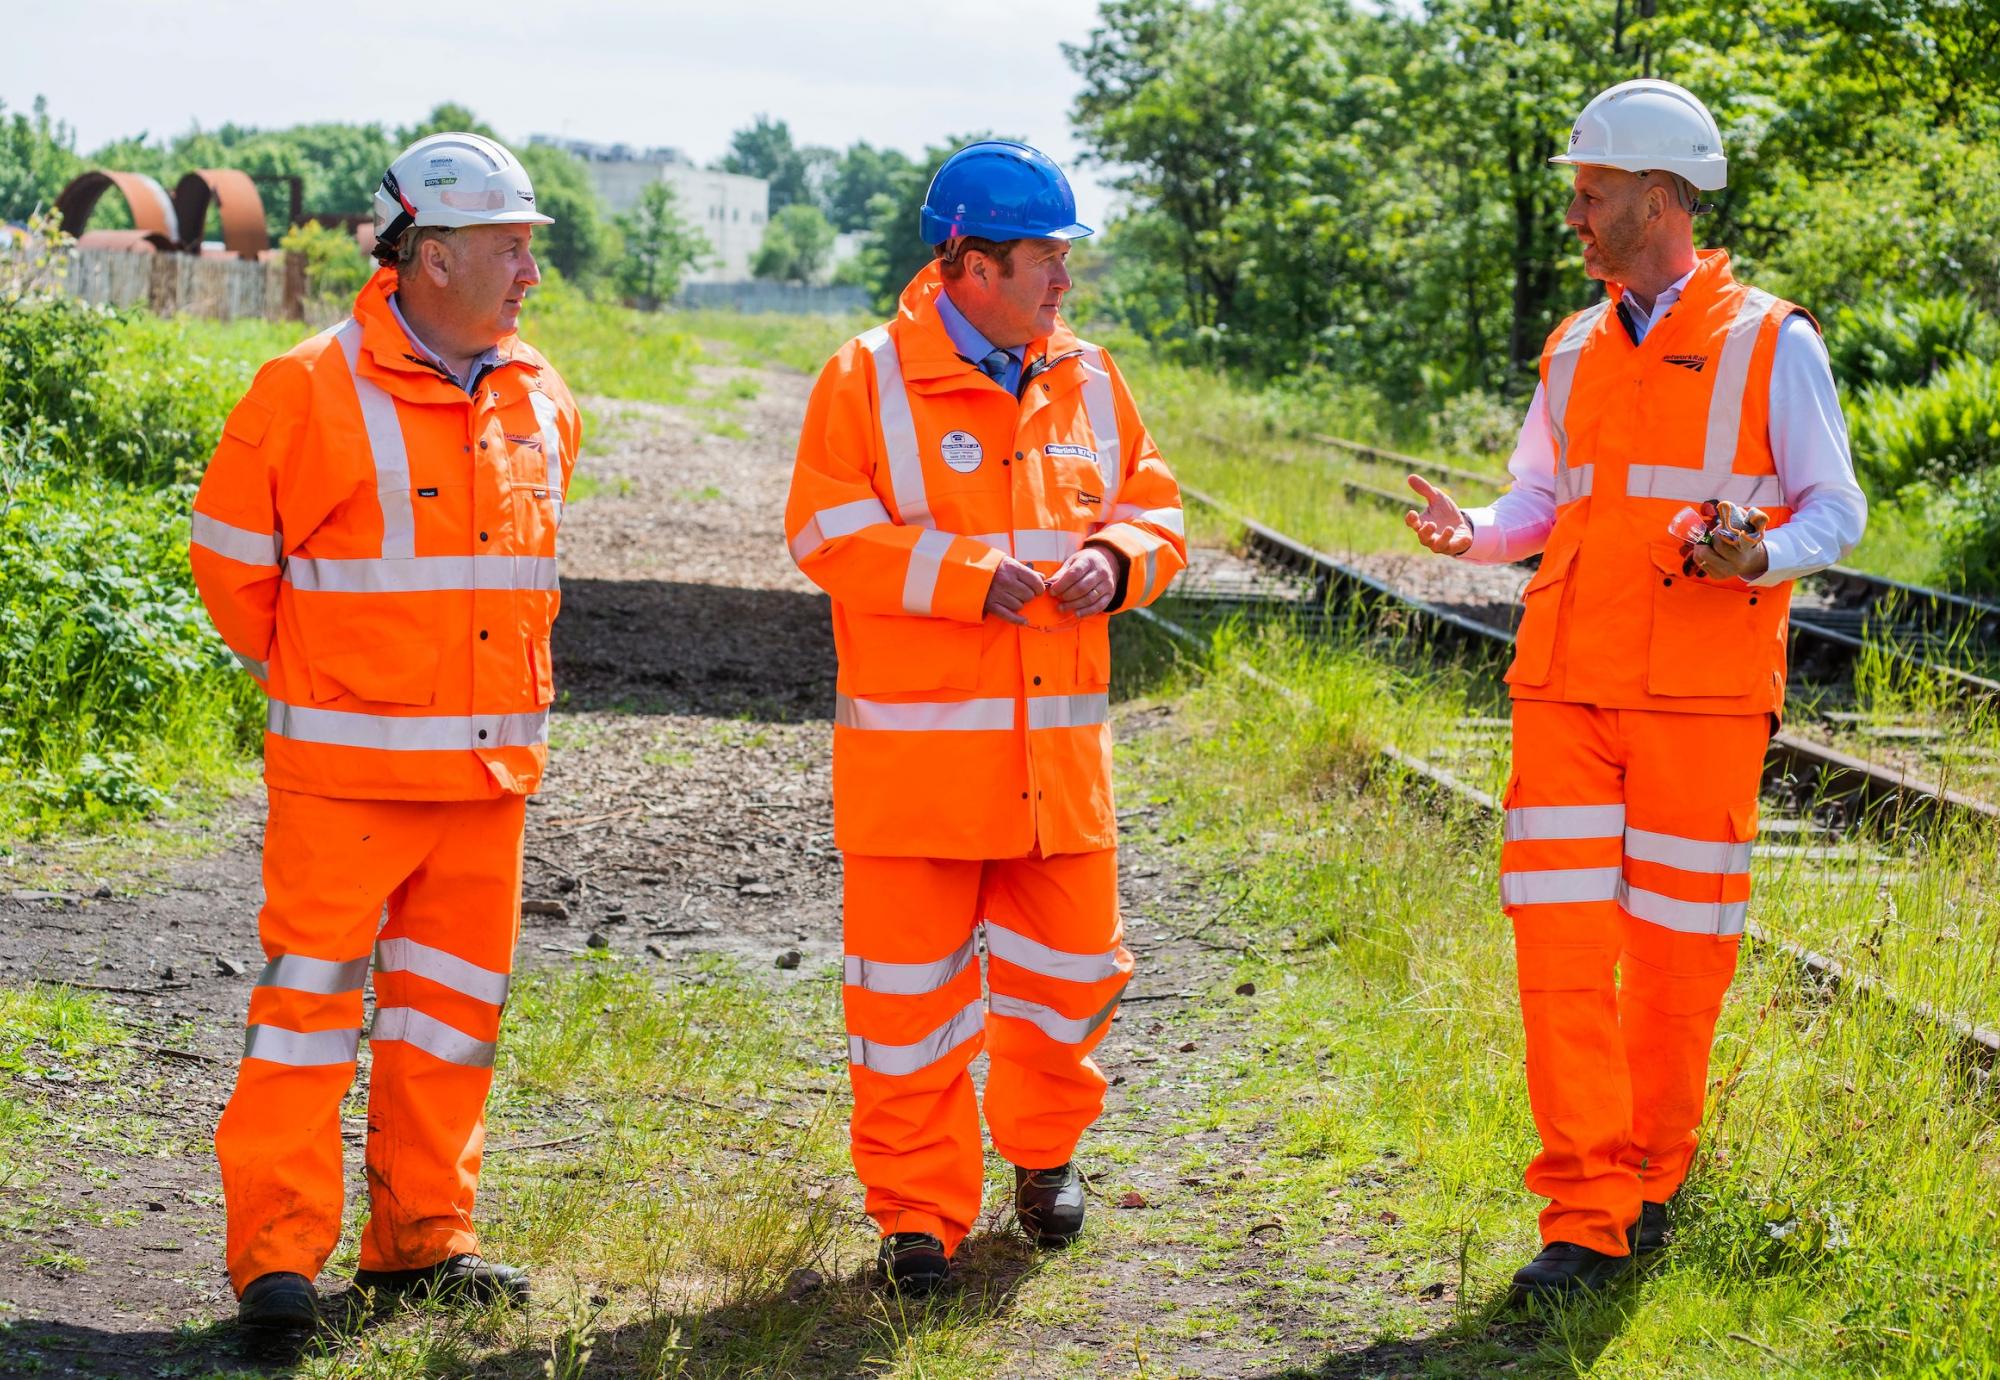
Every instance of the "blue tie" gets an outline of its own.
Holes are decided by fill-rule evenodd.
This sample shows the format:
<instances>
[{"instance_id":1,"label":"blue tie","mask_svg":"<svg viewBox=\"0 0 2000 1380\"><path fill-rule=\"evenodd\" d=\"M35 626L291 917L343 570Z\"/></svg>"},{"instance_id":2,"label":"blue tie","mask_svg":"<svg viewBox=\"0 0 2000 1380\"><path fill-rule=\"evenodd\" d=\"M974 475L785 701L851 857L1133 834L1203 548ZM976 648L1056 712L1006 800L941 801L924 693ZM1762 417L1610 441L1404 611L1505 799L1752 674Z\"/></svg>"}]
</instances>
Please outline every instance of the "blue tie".
<instances>
[{"instance_id":1,"label":"blue tie","mask_svg":"<svg viewBox=\"0 0 2000 1380\"><path fill-rule=\"evenodd\" d=\"M1003 380L1011 364L1011 357L1006 351L996 348L979 362L977 367L997 384Z\"/></svg>"}]
</instances>

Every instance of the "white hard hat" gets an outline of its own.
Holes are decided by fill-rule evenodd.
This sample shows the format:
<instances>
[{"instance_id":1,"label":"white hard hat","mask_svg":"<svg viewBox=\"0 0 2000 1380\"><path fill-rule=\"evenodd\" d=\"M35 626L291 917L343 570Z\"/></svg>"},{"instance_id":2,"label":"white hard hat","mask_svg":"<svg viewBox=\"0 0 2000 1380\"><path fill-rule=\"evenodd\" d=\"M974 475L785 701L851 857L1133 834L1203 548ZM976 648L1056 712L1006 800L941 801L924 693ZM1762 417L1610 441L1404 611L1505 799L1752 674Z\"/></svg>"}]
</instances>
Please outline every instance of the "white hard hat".
<instances>
[{"instance_id":1,"label":"white hard hat","mask_svg":"<svg viewBox=\"0 0 2000 1380\"><path fill-rule=\"evenodd\" d=\"M1549 160L1555 164L1606 166L1632 172L1654 170L1675 173L1700 190L1716 190L1726 186L1727 163L1717 123L1703 103L1684 87L1658 79L1634 79L1612 86L1592 99L1574 123L1567 152Z\"/></svg>"},{"instance_id":2,"label":"white hard hat","mask_svg":"<svg viewBox=\"0 0 2000 1380\"><path fill-rule=\"evenodd\" d=\"M447 132L420 138L395 159L373 195L378 249L391 252L400 236L413 226L451 228L485 224L552 224L552 218L538 211L529 175L514 154L496 142L473 133Z\"/></svg>"}]
</instances>

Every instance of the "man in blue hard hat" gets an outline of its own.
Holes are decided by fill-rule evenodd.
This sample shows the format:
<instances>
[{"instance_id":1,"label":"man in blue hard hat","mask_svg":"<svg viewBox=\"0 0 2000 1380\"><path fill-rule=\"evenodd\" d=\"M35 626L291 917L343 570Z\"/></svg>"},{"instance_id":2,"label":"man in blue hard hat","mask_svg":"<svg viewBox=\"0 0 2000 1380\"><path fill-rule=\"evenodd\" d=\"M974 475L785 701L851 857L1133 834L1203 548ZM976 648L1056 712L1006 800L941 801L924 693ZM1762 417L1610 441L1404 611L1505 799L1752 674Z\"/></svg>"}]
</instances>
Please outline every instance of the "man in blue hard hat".
<instances>
[{"instance_id":1,"label":"man in blue hard hat","mask_svg":"<svg viewBox=\"0 0 2000 1380\"><path fill-rule=\"evenodd\" d=\"M1082 1231L1085 1203L1074 1149L1101 1110L1106 1080L1089 1055L1108 1028L1132 968L1118 912L1108 701L1110 650L1106 616L1156 599L1186 559L1179 494L1107 352L1076 337L1059 318L1070 242L1086 235L1061 169L1032 147L985 140L954 153L933 179L920 222L935 259L904 290L897 318L845 344L820 375L803 427L785 521L789 547L801 570L830 594L840 665L834 735L835 837L844 859L845 1008L854 1101L852 1151L881 1240L880 1276L906 1293L936 1288L979 1211L984 1155L969 1064L983 1049L991 1057L983 1107L995 1148L1014 1166L1016 1217L1038 1246L1065 1246ZM977 951L983 929L991 1000L982 997Z\"/></svg>"}]
</instances>

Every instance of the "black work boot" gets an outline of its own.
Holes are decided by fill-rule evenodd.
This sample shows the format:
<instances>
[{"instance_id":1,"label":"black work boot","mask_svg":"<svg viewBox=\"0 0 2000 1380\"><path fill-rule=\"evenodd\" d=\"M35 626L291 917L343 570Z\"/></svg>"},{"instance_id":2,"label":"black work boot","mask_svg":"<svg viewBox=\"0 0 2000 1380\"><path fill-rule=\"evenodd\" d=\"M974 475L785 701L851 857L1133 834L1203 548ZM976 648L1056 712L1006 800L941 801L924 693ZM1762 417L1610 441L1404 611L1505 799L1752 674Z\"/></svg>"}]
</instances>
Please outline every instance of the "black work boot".
<instances>
[{"instance_id":1,"label":"black work boot","mask_svg":"<svg viewBox=\"0 0 2000 1380\"><path fill-rule=\"evenodd\" d=\"M949 1274L949 1260L941 1239L932 1234L919 1232L901 1232L887 1235L881 1240L877 1264L877 1284L913 1297L929 1294L945 1283Z\"/></svg>"},{"instance_id":2,"label":"black work boot","mask_svg":"<svg viewBox=\"0 0 2000 1380\"><path fill-rule=\"evenodd\" d=\"M274 1343L290 1339L301 1339L315 1327L319 1320L318 1296L313 1282L298 1273L276 1272L259 1276L244 1289L239 1301L238 1325L254 1344Z\"/></svg>"},{"instance_id":3,"label":"black work boot","mask_svg":"<svg viewBox=\"0 0 2000 1380\"><path fill-rule=\"evenodd\" d=\"M1085 1193L1082 1178L1070 1162L1053 1168L1036 1170L1015 1166L1017 1218L1022 1228L1039 1248L1065 1247L1081 1233L1085 1215Z\"/></svg>"},{"instance_id":4,"label":"black work boot","mask_svg":"<svg viewBox=\"0 0 2000 1380\"><path fill-rule=\"evenodd\" d=\"M475 1253L456 1254L431 1266L399 1270L358 1269L353 1280L357 1289L378 1291L392 1295L410 1295L483 1304L497 1301L519 1306L526 1303L530 1292L528 1275L519 1269L485 1261Z\"/></svg>"},{"instance_id":5,"label":"black work boot","mask_svg":"<svg viewBox=\"0 0 2000 1380\"><path fill-rule=\"evenodd\" d=\"M1632 1241L1634 1256L1645 1257L1663 1250L1667 1246L1668 1212L1666 1203L1642 1202L1641 1214L1633 1229Z\"/></svg>"},{"instance_id":6,"label":"black work boot","mask_svg":"<svg viewBox=\"0 0 2000 1380\"><path fill-rule=\"evenodd\" d=\"M1510 1303L1517 1305L1530 1301L1567 1302L1600 1291L1612 1284L1632 1266L1631 1255L1612 1256L1567 1241L1547 1244L1536 1258L1514 1274Z\"/></svg>"}]
</instances>

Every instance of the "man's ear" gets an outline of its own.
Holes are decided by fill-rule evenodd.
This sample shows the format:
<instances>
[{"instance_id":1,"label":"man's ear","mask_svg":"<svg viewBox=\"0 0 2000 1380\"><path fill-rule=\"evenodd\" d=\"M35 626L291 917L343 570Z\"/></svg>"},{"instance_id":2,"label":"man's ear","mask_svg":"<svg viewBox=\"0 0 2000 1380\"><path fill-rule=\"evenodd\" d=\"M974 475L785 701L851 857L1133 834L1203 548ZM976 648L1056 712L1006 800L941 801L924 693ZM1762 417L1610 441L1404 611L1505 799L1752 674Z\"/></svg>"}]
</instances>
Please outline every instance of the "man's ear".
<instances>
[{"instance_id":1,"label":"man's ear","mask_svg":"<svg viewBox=\"0 0 2000 1380\"><path fill-rule=\"evenodd\" d=\"M441 239L429 239L418 248L426 274L440 287L447 286L450 274L450 254L447 246Z\"/></svg>"}]
</instances>

